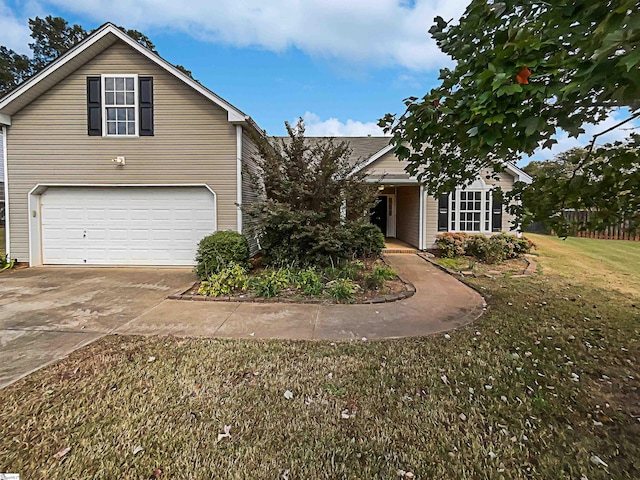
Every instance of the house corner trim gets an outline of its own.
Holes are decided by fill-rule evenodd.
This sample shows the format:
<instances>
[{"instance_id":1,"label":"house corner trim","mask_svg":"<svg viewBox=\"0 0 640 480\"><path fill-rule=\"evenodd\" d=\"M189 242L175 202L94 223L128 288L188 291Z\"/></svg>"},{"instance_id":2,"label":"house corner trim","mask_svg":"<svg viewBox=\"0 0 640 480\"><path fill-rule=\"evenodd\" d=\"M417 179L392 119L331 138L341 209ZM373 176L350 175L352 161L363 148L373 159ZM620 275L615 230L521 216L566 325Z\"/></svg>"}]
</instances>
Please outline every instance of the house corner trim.
<instances>
[{"instance_id":1,"label":"house corner trim","mask_svg":"<svg viewBox=\"0 0 640 480\"><path fill-rule=\"evenodd\" d=\"M237 218L237 231L241 234L243 230L242 207L243 192L242 171L243 129L242 125L236 125L237 155L236 164L237 162L236 181L236 196Z\"/></svg>"}]
</instances>

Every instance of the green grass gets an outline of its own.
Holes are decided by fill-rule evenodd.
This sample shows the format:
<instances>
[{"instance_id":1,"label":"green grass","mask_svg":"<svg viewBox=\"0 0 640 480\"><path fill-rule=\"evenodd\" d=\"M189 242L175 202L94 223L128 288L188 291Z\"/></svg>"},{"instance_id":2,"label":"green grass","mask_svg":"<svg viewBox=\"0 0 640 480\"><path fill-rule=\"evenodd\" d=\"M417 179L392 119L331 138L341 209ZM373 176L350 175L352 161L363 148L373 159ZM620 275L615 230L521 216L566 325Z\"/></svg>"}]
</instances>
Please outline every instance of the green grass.
<instances>
[{"instance_id":1,"label":"green grass","mask_svg":"<svg viewBox=\"0 0 640 480\"><path fill-rule=\"evenodd\" d=\"M577 479L640 478L639 332L640 298L629 291L620 293L572 272L559 248L579 256L581 245L546 243L544 237L540 243L542 274L527 278L474 279L469 281L487 297L488 312L473 325L443 335L390 341L318 342L154 338L110 336L76 352L67 359L35 373L0 392L0 471L19 472L25 478L153 478L154 469L162 469L162 478L285 478L345 478L397 478L397 470L411 471L418 478L528 478ZM216 441L225 424L231 426L231 437ZM589 461L594 454L608 464L607 469ZM66 446L72 449L60 459L52 456ZM284 397L286 390L293 392L291 400Z\"/></svg>"},{"instance_id":2,"label":"green grass","mask_svg":"<svg viewBox=\"0 0 640 480\"><path fill-rule=\"evenodd\" d=\"M5 243L6 239L5 234L5 228L3 227L1 228L0 229L0 255L4 256L6 253L6 247Z\"/></svg>"},{"instance_id":3,"label":"green grass","mask_svg":"<svg viewBox=\"0 0 640 480\"><path fill-rule=\"evenodd\" d=\"M614 289L631 296L640 296L640 242L635 242L615 240L604 240L570 237L565 240L550 236L526 234L537 244L543 263L550 272L558 273L575 283L598 286L607 289Z\"/></svg>"}]
</instances>

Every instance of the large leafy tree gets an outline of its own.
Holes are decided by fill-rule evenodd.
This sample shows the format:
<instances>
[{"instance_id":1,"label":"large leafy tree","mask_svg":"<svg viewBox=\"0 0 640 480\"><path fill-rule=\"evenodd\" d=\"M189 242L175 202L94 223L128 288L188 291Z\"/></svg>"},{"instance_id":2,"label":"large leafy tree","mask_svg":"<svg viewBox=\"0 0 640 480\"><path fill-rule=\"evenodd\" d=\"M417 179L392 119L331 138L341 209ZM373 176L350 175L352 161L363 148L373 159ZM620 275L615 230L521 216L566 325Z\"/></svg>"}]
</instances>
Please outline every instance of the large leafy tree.
<instances>
[{"instance_id":1,"label":"large leafy tree","mask_svg":"<svg viewBox=\"0 0 640 480\"><path fill-rule=\"evenodd\" d=\"M31 58L17 53L10 49L0 45L0 96L7 94L26 79L40 70L91 34L78 24L71 25L65 19L60 17L47 16L43 18L37 17L29 20L29 26L33 40L29 45L33 53ZM118 28L148 49L157 54L156 48L152 41L144 34L136 30L119 27ZM191 77L191 72L182 67L177 67Z\"/></svg>"},{"instance_id":2,"label":"large leafy tree","mask_svg":"<svg viewBox=\"0 0 640 480\"><path fill-rule=\"evenodd\" d=\"M438 85L421 98L413 97L406 100L406 111L400 116L387 114L379 124L392 133L397 156L408 161L410 172L419 176L433 195L449 191L458 186L468 184L486 167L501 171L504 161L516 161L524 154L531 154L540 147L551 147L556 141L553 137L562 130L575 137L584 132L585 123L599 123L616 108L629 115L618 127L640 116L640 11L636 0L560 0L552 2L540 0L472 0L458 24L437 17L430 32L441 50L452 58L455 66L441 70ZM619 154L611 151L623 144L609 146L606 152L597 152L597 135L568 178L559 178L552 190L561 201L549 203L557 208L572 202L579 203L578 178L593 185L595 193L611 184L624 183L629 175L638 173L624 168L633 152L625 147ZM612 168L602 170L599 158L605 153ZM614 212L617 205L613 202L600 206ZM619 215L606 217L613 222L621 220ZM607 182L598 182L602 175L607 175ZM593 169L590 175L579 174ZM548 218L556 212L548 211Z\"/></svg>"}]
</instances>

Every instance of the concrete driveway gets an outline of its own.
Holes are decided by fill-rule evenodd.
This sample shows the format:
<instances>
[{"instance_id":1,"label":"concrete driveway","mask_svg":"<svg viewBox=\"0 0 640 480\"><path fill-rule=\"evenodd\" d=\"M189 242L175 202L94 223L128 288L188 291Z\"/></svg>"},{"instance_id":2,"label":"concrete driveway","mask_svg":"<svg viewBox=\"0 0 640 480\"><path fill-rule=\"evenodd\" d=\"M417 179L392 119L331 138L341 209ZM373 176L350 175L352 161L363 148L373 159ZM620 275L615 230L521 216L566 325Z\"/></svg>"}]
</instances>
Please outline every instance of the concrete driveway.
<instances>
[{"instance_id":1,"label":"concrete driveway","mask_svg":"<svg viewBox=\"0 0 640 480\"><path fill-rule=\"evenodd\" d=\"M74 267L41 267L0 273L0 388L42 366L65 356L74 350L124 325L161 302L170 294L185 290L196 280L190 268L96 268Z\"/></svg>"}]
</instances>

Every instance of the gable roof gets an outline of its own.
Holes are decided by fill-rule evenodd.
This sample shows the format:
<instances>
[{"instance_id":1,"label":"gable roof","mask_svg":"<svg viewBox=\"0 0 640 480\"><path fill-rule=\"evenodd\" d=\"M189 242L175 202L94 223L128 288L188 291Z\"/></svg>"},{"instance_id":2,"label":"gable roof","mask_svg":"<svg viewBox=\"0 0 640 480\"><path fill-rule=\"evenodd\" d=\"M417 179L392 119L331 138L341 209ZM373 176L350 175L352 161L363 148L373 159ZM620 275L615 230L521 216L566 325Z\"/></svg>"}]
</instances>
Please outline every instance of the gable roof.
<instances>
[{"instance_id":1,"label":"gable roof","mask_svg":"<svg viewBox=\"0 0 640 480\"><path fill-rule=\"evenodd\" d=\"M325 140L331 139L337 142L348 142L352 151L348 161L355 166L359 160L366 160L367 164L369 160L381 151L390 147L389 143L390 137L373 136L357 137L310 137L306 136L305 139L311 142L316 143ZM285 136L277 136L273 138L288 142L291 137Z\"/></svg>"},{"instance_id":2,"label":"gable roof","mask_svg":"<svg viewBox=\"0 0 640 480\"><path fill-rule=\"evenodd\" d=\"M365 159L352 173L365 169L374 163L386 154L393 151L393 145L389 144L391 137L377 136L355 137L304 137L308 140L315 142L330 139L340 142L345 141L349 143L352 150L349 160L354 167L359 160ZM529 184L532 182L532 177L512 163L505 161L504 164L505 170L513 175L519 181ZM273 137L287 142L290 137L286 136Z\"/></svg>"},{"instance_id":3,"label":"gable roof","mask_svg":"<svg viewBox=\"0 0 640 480\"><path fill-rule=\"evenodd\" d=\"M362 164L354 170L354 173L360 170L363 170L371 165L386 154L393 151L394 146L389 144L390 138L388 137L372 137L370 138L386 139L386 145L372 155ZM505 170L510 173L519 181L529 184L532 182L532 177L512 163L507 161L503 162ZM340 139L348 140L350 137L343 137Z\"/></svg>"},{"instance_id":4,"label":"gable roof","mask_svg":"<svg viewBox=\"0 0 640 480\"><path fill-rule=\"evenodd\" d=\"M191 78L162 58L137 42L111 23L106 23L78 44L52 62L37 74L21 84L14 90L0 100L0 123L10 124L10 116L14 114L78 68L118 41L122 41L141 54L186 84L223 109L228 112L228 121L236 123L246 122L255 125L248 116L214 93Z\"/></svg>"}]
</instances>

